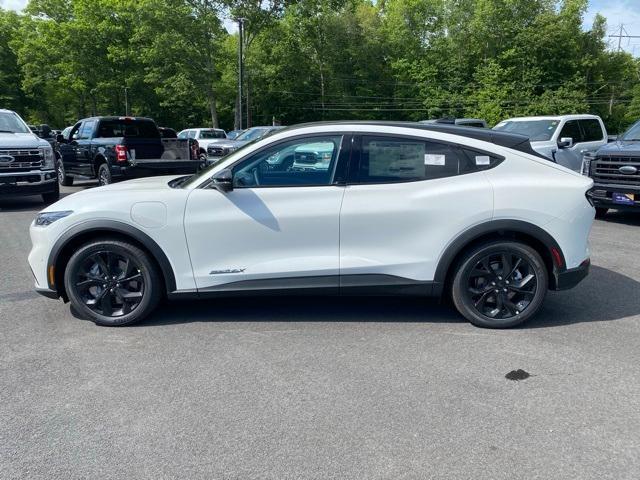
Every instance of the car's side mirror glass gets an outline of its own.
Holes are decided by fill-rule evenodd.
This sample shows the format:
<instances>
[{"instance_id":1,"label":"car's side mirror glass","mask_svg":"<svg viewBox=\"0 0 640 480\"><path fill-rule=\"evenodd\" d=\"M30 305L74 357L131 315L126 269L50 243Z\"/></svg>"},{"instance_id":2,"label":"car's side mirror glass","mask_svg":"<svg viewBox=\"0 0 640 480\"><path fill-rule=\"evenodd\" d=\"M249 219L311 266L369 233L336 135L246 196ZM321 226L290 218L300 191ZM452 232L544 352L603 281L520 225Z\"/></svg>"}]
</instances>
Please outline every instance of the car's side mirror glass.
<instances>
[{"instance_id":1,"label":"car's side mirror glass","mask_svg":"<svg viewBox=\"0 0 640 480\"><path fill-rule=\"evenodd\" d=\"M233 174L231 169L226 168L221 170L215 174L211 178L213 186L217 189L222 192L230 192L233 188Z\"/></svg>"},{"instance_id":2,"label":"car's side mirror glass","mask_svg":"<svg viewBox=\"0 0 640 480\"><path fill-rule=\"evenodd\" d=\"M573 139L570 137L562 137L558 142L558 147L561 148L571 148L573 145Z\"/></svg>"}]
</instances>

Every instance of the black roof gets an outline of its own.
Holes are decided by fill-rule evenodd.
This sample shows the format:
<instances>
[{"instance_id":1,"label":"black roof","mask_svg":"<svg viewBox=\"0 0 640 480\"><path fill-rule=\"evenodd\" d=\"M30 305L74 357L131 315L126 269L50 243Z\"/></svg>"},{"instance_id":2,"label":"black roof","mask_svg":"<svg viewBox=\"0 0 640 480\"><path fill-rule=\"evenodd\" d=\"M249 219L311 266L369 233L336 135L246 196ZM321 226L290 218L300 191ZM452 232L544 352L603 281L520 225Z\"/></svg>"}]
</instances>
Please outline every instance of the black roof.
<instances>
[{"instance_id":1,"label":"black roof","mask_svg":"<svg viewBox=\"0 0 640 480\"><path fill-rule=\"evenodd\" d=\"M548 160L547 158L540 155L532 149L528 137L523 135L473 127L469 127L447 124L425 124L414 122L384 121L325 121L300 124L288 127L290 129L312 126L329 125L363 125L397 127L408 128L425 131L432 131L450 134L488 142L501 146L509 148L540 157Z\"/></svg>"}]
</instances>

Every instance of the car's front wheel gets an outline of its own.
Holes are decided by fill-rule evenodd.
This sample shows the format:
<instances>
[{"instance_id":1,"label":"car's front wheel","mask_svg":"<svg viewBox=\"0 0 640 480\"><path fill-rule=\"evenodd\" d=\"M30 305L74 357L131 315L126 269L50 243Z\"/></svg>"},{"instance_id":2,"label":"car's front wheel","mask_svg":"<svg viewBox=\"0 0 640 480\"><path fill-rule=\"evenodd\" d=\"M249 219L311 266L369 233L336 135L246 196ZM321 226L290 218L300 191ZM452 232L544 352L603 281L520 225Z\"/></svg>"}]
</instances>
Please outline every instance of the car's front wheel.
<instances>
[{"instance_id":1,"label":"car's front wheel","mask_svg":"<svg viewBox=\"0 0 640 480\"><path fill-rule=\"evenodd\" d=\"M508 328L524 322L536 314L542 305L548 286L548 279L545 264L538 252L527 245L514 241L497 241L478 246L465 254L458 264L452 283L452 299L458 311L476 326L492 328Z\"/></svg>"},{"instance_id":2,"label":"car's front wheel","mask_svg":"<svg viewBox=\"0 0 640 480\"><path fill-rule=\"evenodd\" d=\"M100 239L86 244L79 248L70 259L65 270L64 280L66 292L76 312L100 325L111 326L127 325L141 320L154 310L160 300L162 281L155 264L148 254L136 246L120 240Z\"/></svg>"}]
</instances>

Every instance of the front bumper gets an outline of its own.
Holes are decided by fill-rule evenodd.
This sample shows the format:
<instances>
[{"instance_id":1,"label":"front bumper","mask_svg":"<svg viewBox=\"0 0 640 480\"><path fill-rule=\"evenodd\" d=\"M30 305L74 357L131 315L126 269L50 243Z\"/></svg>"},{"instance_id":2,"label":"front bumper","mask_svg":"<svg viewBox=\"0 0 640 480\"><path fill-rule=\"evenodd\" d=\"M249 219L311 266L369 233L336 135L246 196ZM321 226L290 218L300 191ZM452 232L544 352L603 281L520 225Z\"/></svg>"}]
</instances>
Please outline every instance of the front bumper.
<instances>
[{"instance_id":1,"label":"front bumper","mask_svg":"<svg viewBox=\"0 0 640 480\"><path fill-rule=\"evenodd\" d=\"M555 290L565 290L573 288L578 284L588 275L590 267L590 259L586 258L578 267L559 272L555 272Z\"/></svg>"},{"instance_id":2,"label":"front bumper","mask_svg":"<svg viewBox=\"0 0 640 480\"><path fill-rule=\"evenodd\" d=\"M638 187L626 185L604 184L595 183L593 187L588 193L588 195L594 206L598 208L608 208L624 210L640 208L640 184ZM635 197L633 204L627 204L615 203L613 200L613 193L628 194L633 194Z\"/></svg>"},{"instance_id":3,"label":"front bumper","mask_svg":"<svg viewBox=\"0 0 640 480\"><path fill-rule=\"evenodd\" d=\"M28 172L4 172L0 173L0 194L17 195L34 195L53 192L58 188L57 181L57 176L55 170L33 170Z\"/></svg>"}]
</instances>

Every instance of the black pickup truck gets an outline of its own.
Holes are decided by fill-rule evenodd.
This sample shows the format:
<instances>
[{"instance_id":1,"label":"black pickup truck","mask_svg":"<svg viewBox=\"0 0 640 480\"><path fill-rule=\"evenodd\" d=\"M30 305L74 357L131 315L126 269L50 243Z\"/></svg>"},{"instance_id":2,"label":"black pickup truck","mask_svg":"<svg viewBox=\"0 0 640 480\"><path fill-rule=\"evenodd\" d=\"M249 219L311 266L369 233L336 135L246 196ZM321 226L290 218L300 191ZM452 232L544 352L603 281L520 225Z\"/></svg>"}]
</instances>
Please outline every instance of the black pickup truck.
<instances>
[{"instance_id":1,"label":"black pickup truck","mask_svg":"<svg viewBox=\"0 0 640 480\"><path fill-rule=\"evenodd\" d=\"M188 139L162 138L158 128L152 119L141 117L93 117L78 121L68 134L68 138L58 137L60 160L56 163L59 183L66 186L73 184L74 177L97 178L100 185L109 184L116 180L166 174L193 174L202 166L197 142Z\"/></svg>"},{"instance_id":2,"label":"black pickup truck","mask_svg":"<svg viewBox=\"0 0 640 480\"><path fill-rule=\"evenodd\" d=\"M582 173L593 178L595 186L590 190L589 195L596 209L597 217L603 217L610 208L621 210L640 210L640 120L614 141L601 147L593 154L588 154L583 158Z\"/></svg>"}]
</instances>

